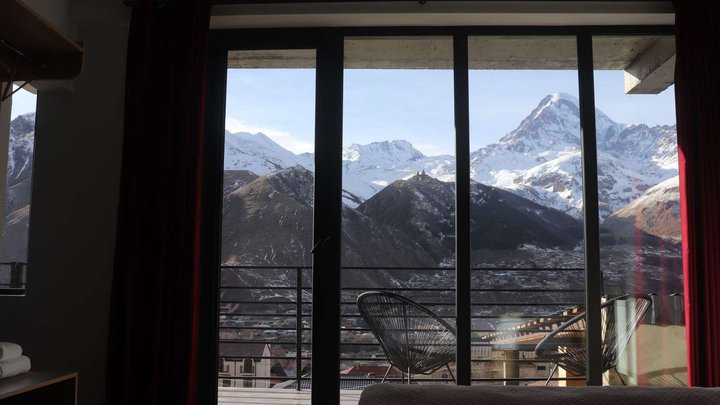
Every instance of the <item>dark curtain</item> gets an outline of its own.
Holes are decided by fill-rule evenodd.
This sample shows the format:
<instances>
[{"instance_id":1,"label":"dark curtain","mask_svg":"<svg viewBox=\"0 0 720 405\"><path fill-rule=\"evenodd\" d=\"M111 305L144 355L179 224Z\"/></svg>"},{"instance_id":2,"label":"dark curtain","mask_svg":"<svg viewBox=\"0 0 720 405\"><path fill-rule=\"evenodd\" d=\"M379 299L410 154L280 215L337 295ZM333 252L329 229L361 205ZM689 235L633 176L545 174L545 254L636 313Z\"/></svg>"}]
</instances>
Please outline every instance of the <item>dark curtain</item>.
<instances>
[{"instance_id":1,"label":"dark curtain","mask_svg":"<svg viewBox=\"0 0 720 405\"><path fill-rule=\"evenodd\" d=\"M206 1L141 2L133 7L129 36L126 78L124 143L117 241L108 355L107 404L151 404L186 405L198 403L198 340L200 245L200 198L203 186L201 180L203 137L203 114L210 4Z\"/></svg>"},{"instance_id":2,"label":"dark curtain","mask_svg":"<svg viewBox=\"0 0 720 405\"><path fill-rule=\"evenodd\" d=\"M720 2L713 0L681 0L675 2L677 53L675 79L680 175L683 256L687 333L689 384L695 386L720 386L720 160Z\"/></svg>"}]
</instances>

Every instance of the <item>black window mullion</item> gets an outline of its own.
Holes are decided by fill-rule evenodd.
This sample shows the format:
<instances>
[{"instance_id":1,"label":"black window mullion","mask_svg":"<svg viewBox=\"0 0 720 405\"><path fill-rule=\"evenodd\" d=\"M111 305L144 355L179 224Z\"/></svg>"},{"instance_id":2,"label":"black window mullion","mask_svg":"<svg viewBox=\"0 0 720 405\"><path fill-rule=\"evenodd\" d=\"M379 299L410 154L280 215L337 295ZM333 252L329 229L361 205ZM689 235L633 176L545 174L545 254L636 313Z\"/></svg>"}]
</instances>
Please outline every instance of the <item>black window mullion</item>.
<instances>
[{"instance_id":1,"label":"black window mullion","mask_svg":"<svg viewBox=\"0 0 720 405\"><path fill-rule=\"evenodd\" d=\"M205 128L203 152L202 185L203 183L201 229L201 269L199 281L199 296L200 316L198 322L198 403L216 404L218 391L219 314L219 302L222 213L222 201L225 134L225 115L228 49L220 37L210 32L206 78Z\"/></svg>"},{"instance_id":2,"label":"black window mullion","mask_svg":"<svg viewBox=\"0 0 720 405\"><path fill-rule=\"evenodd\" d=\"M586 344L588 356L587 361L587 385L602 385L602 354L601 311L602 280L600 262L598 187L597 163L596 123L595 110L592 36L588 34L577 35L578 77L579 83L580 119L582 147L582 159L584 230L585 278L586 294Z\"/></svg>"},{"instance_id":3,"label":"black window mullion","mask_svg":"<svg viewBox=\"0 0 720 405\"><path fill-rule=\"evenodd\" d=\"M313 270L312 331L312 378L311 403L316 405L339 404L340 375L339 370L340 353L341 253L342 161L343 71L343 36L328 34L319 41L317 51L316 81L314 218L313 223Z\"/></svg>"},{"instance_id":4,"label":"black window mullion","mask_svg":"<svg viewBox=\"0 0 720 405\"><path fill-rule=\"evenodd\" d=\"M454 103L456 166L455 227L456 239L456 328L457 337L456 358L457 385L470 385L471 381L471 302L470 239L470 165L469 120L468 35L463 34L457 34L453 36L454 80Z\"/></svg>"}]
</instances>

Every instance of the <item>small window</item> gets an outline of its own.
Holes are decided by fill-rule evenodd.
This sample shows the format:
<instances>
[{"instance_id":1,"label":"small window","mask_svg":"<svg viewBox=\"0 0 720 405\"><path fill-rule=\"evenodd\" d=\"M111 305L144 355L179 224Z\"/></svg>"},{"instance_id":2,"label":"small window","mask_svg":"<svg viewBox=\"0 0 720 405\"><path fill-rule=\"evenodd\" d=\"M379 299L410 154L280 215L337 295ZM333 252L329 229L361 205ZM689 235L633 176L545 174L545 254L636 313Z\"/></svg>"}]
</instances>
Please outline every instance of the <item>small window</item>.
<instances>
[{"instance_id":1,"label":"small window","mask_svg":"<svg viewBox=\"0 0 720 405\"><path fill-rule=\"evenodd\" d=\"M25 87L19 90L10 98L2 102L0 122L0 166L6 166L6 176L0 176L0 197L4 198L4 203L1 207L3 220L0 224L2 230L0 242L0 295L25 295L26 282L28 234L30 217L31 189L34 149L36 95Z\"/></svg>"},{"instance_id":2,"label":"small window","mask_svg":"<svg viewBox=\"0 0 720 405\"><path fill-rule=\"evenodd\" d=\"M253 373L254 364L252 359L246 359L244 360L243 371L245 373Z\"/></svg>"}]
</instances>

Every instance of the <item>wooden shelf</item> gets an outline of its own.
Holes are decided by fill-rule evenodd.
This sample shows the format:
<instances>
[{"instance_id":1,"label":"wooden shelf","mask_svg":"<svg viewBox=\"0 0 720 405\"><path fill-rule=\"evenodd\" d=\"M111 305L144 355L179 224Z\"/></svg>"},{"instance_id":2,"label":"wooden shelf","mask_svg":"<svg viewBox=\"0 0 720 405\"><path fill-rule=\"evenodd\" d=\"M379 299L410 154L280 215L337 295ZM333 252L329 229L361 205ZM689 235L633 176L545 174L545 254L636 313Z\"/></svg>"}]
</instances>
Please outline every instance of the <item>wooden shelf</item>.
<instances>
[{"instance_id":1,"label":"wooden shelf","mask_svg":"<svg viewBox=\"0 0 720 405\"><path fill-rule=\"evenodd\" d=\"M75 405L77 393L77 373L41 372L31 372L5 379L0 379L0 405Z\"/></svg>"},{"instance_id":2,"label":"wooden shelf","mask_svg":"<svg viewBox=\"0 0 720 405\"><path fill-rule=\"evenodd\" d=\"M65 80L74 78L81 72L84 52L82 45L71 41L33 10L26 5L20 0L0 0L0 58L0 82L17 81L48 80Z\"/></svg>"}]
</instances>

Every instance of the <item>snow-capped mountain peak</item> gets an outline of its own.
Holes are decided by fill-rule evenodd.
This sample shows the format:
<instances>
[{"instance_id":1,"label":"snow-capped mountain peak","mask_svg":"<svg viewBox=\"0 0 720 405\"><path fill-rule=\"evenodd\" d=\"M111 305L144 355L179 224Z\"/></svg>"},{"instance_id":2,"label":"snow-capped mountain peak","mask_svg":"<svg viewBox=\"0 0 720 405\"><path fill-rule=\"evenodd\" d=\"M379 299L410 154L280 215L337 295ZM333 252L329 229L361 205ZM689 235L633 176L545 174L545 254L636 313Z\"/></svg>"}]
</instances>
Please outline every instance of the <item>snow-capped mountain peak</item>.
<instances>
[{"instance_id":1,"label":"snow-capped mountain peak","mask_svg":"<svg viewBox=\"0 0 720 405\"><path fill-rule=\"evenodd\" d=\"M618 241L634 243L640 235L645 234L671 241L679 244L681 240L680 217L680 203L679 176L675 176L650 188L638 198L626 206L618 210L608 217L602 226L610 230Z\"/></svg>"},{"instance_id":2,"label":"snow-capped mountain peak","mask_svg":"<svg viewBox=\"0 0 720 405\"><path fill-rule=\"evenodd\" d=\"M300 165L312 170L313 160L304 154L297 155L285 149L263 133L252 134L245 132L231 133L226 130L225 139L225 153L224 162L225 170L248 170L258 175L264 175L274 171Z\"/></svg>"},{"instance_id":3,"label":"snow-capped mountain peak","mask_svg":"<svg viewBox=\"0 0 720 405\"><path fill-rule=\"evenodd\" d=\"M530 115L531 119L535 119L544 111L549 108L561 109L562 108L567 108L574 112L578 111L579 101L576 97L567 93L554 93L545 97Z\"/></svg>"},{"instance_id":4,"label":"snow-capped mountain peak","mask_svg":"<svg viewBox=\"0 0 720 405\"><path fill-rule=\"evenodd\" d=\"M34 151L35 112L33 112L17 116L17 117L11 121L8 142L8 151L7 182L6 186L9 188L23 181L31 176L32 166L32 158Z\"/></svg>"},{"instance_id":5,"label":"snow-capped mountain peak","mask_svg":"<svg viewBox=\"0 0 720 405\"><path fill-rule=\"evenodd\" d=\"M343 154L343 189L364 200L370 198L389 184L396 180L409 178L421 172L425 172L432 176L446 181L454 179L454 158L450 156L437 156L433 157L425 156L407 141L403 140L392 140L394 141L375 142L365 145L354 144L344 149ZM358 202L353 199L345 198L345 203L352 207L357 206Z\"/></svg>"},{"instance_id":6,"label":"snow-capped mountain peak","mask_svg":"<svg viewBox=\"0 0 720 405\"><path fill-rule=\"evenodd\" d=\"M582 214L582 201L580 119L577 97L563 93L557 93L546 96L518 127L499 141L473 153L471 163L471 172L474 180L490 185L502 187L546 206L553 207L577 217ZM674 126L650 127L643 125L629 125L616 123L601 111L596 109L596 125L598 144L598 171L600 187L601 219L627 204L649 187L676 174L677 168L676 132Z\"/></svg>"},{"instance_id":7,"label":"snow-capped mountain peak","mask_svg":"<svg viewBox=\"0 0 720 405\"><path fill-rule=\"evenodd\" d=\"M535 109L521 122L517 128L500 139L499 143L513 144L517 150L527 150L531 148L550 149L578 148L580 144L580 119L579 100L573 95L566 93L554 93L543 98ZM613 135L625 127L615 122L600 110L596 108L596 129L599 139L604 139L609 131Z\"/></svg>"},{"instance_id":8,"label":"snow-capped mountain peak","mask_svg":"<svg viewBox=\"0 0 720 405\"><path fill-rule=\"evenodd\" d=\"M578 98L566 93L554 93L544 97L518 127L496 142L471 153L471 177L476 182L505 189L547 207L552 207L576 217L582 216L581 137ZM663 126L629 125L617 123L596 108L596 118L601 219L634 200L650 187L677 174L676 126ZM343 150L343 188L347 205L354 207L371 197L395 180L410 178L422 172L443 181L455 181L455 160L453 156L425 156L404 139L359 145L354 143ZM248 170L260 175L299 165L313 171L314 158L312 154L296 155L284 149L264 134L237 133L226 135L225 169Z\"/></svg>"},{"instance_id":9,"label":"snow-capped mountain peak","mask_svg":"<svg viewBox=\"0 0 720 405\"><path fill-rule=\"evenodd\" d=\"M10 128L10 136L13 137L23 136L29 133L34 133L35 123L35 112L19 115L11 121Z\"/></svg>"},{"instance_id":10,"label":"snow-capped mountain peak","mask_svg":"<svg viewBox=\"0 0 720 405\"><path fill-rule=\"evenodd\" d=\"M421 159L425 156L413 147L410 143L404 140L395 140L391 141L374 142L366 145L353 144L343 150L343 161L373 163L384 165L389 164L397 165L395 164Z\"/></svg>"}]
</instances>

